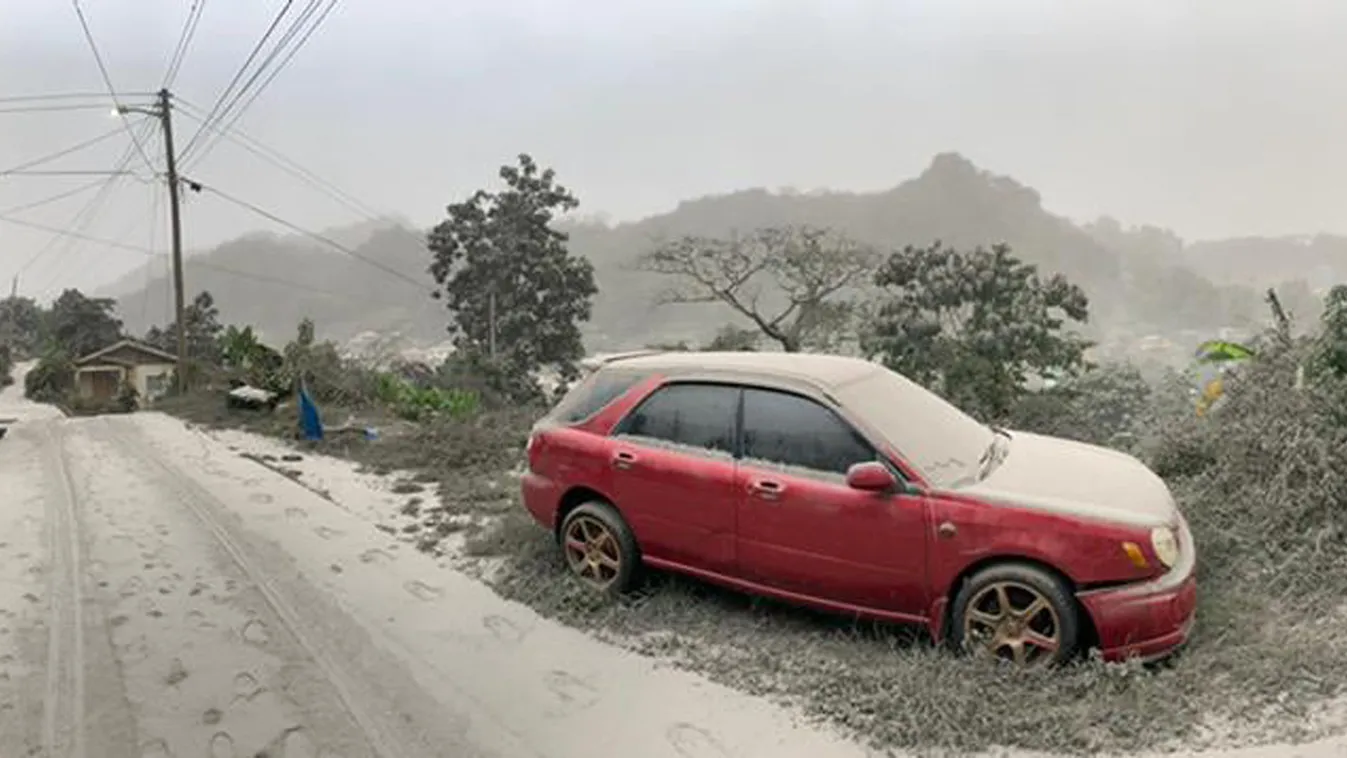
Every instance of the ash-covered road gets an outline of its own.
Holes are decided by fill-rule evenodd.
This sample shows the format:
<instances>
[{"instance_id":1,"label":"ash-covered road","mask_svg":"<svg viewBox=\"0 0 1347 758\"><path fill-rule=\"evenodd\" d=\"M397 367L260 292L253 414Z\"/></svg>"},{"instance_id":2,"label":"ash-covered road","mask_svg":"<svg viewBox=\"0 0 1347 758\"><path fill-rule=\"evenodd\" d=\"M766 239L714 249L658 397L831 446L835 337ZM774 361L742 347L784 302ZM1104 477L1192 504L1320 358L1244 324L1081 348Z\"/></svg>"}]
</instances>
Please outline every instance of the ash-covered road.
<instances>
[{"instance_id":1,"label":"ash-covered road","mask_svg":"<svg viewBox=\"0 0 1347 758\"><path fill-rule=\"evenodd\" d=\"M564 758L630 755L645 758L824 758L868 755L862 748L799 722L785 710L629 654L539 618L521 606L502 601L482 585L396 542L362 518L159 413L72 419L24 401L12 387L0 395L0 418L18 418L0 444L0 756L67 758L255 758L477 756Z\"/></svg>"}]
</instances>

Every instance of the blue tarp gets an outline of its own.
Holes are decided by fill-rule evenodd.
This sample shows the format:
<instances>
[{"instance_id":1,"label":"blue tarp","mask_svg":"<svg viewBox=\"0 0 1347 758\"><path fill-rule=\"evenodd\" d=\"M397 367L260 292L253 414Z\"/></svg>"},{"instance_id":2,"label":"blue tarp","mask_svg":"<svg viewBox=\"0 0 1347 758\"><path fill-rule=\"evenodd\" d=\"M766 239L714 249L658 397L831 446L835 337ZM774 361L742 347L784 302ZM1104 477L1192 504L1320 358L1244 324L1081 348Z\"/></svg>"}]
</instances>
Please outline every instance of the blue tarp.
<instances>
[{"instance_id":1,"label":"blue tarp","mask_svg":"<svg viewBox=\"0 0 1347 758\"><path fill-rule=\"evenodd\" d=\"M305 439L313 441L322 440L324 435L323 427L318 409L312 398L309 394L306 387L301 386L299 393L299 420Z\"/></svg>"}]
</instances>

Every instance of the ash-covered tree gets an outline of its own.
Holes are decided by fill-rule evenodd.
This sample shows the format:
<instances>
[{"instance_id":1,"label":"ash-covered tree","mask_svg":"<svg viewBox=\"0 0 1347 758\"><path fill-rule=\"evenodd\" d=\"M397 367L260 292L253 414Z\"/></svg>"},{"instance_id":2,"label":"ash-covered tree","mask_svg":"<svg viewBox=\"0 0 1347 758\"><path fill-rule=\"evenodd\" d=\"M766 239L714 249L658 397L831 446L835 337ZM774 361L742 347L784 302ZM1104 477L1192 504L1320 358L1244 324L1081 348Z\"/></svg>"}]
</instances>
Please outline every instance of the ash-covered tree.
<instances>
[{"instance_id":1,"label":"ash-covered tree","mask_svg":"<svg viewBox=\"0 0 1347 758\"><path fill-rule=\"evenodd\" d=\"M1347 285L1338 284L1332 287L1325 298L1323 311L1321 318L1322 329L1316 339L1316 344L1310 364L1310 375L1316 379L1329 378L1340 379L1347 378Z\"/></svg>"},{"instance_id":2,"label":"ash-covered tree","mask_svg":"<svg viewBox=\"0 0 1347 758\"><path fill-rule=\"evenodd\" d=\"M211 294L203 290L184 310L184 318L187 341L187 352L190 360L209 365L218 365L221 360L220 338L225 328L220 322L219 311ZM146 343L170 353L177 354L177 326L175 322L161 327L152 327L145 335Z\"/></svg>"},{"instance_id":3,"label":"ash-covered tree","mask_svg":"<svg viewBox=\"0 0 1347 758\"><path fill-rule=\"evenodd\" d=\"M44 337L45 311L34 299L16 296L0 299L0 343L9 346L13 360L22 360L36 356L40 351Z\"/></svg>"},{"instance_id":4,"label":"ash-covered tree","mask_svg":"<svg viewBox=\"0 0 1347 758\"><path fill-rule=\"evenodd\" d=\"M970 413L988 421L1004 420L1024 393L1031 378L1067 379L1086 368L1084 353L1091 343L1067 329L1069 322L1084 323L1088 317L1088 300L1083 291L1060 275L1041 278L1036 267L1015 258L1006 244L961 253L938 242L923 248L909 247L893 253L875 274L873 283L882 290L862 339L862 351L913 380L927 386Z\"/></svg>"},{"instance_id":5,"label":"ash-covered tree","mask_svg":"<svg viewBox=\"0 0 1347 758\"><path fill-rule=\"evenodd\" d=\"M749 319L764 336L778 343L785 352L835 347L837 335L844 333L854 311L854 290L872 272L876 259L873 249L827 229L804 226L759 229L750 234L722 239L688 235L661 243L641 258L640 268L673 277L679 282L660 297L662 303L722 303Z\"/></svg>"},{"instance_id":6,"label":"ash-covered tree","mask_svg":"<svg viewBox=\"0 0 1347 758\"><path fill-rule=\"evenodd\" d=\"M465 201L447 207L448 218L432 229L426 241L433 258L429 269L440 289L435 293L453 313L456 348L474 361L484 360L506 372L532 375L545 366L555 367L566 379L575 375L575 362L585 354L579 325L589 319L597 287L591 262L568 251L568 235L552 227L554 218L579 206L577 198L557 181L553 169L541 169L528 154L520 154L517 166L505 165L498 172L506 187L498 191L479 190Z\"/></svg>"},{"instance_id":7,"label":"ash-covered tree","mask_svg":"<svg viewBox=\"0 0 1347 758\"><path fill-rule=\"evenodd\" d=\"M89 298L76 289L66 289L53 303L47 315L46 334L53 348L74 359L111 345L122 338L122 322L115 314L115 300L108 298Z\"/></svg>"}]
</instances>

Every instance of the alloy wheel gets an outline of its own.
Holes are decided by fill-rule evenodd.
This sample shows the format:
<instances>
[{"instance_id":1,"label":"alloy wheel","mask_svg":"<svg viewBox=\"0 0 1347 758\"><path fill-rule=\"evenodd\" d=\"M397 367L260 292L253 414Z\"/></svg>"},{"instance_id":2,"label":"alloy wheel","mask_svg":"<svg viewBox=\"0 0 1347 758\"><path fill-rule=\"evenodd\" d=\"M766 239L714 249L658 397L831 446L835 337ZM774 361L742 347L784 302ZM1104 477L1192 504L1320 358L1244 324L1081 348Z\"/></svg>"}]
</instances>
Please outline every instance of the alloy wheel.
<instances>
[{"instance_id":1,"label":"alloy wheel","mask_svg":"<svg viewBox=\"0 0 1347 758\"><path fill-rule=\"evenodd\" d=\"M1057 609L1042 593L1026 584L1010 581L999 581L982 588L968 603L962 619L964 644L972 652L1013 662L1019 666L1032 667L1052 662L1061 646L1061 624Z\"/></svg>"},{"instance_id":2,"label":"alloy wheel","mask_svg":"<svg viewBox=\"0 0 1347 758\"><path fill-rule=\"evenodd\" d=\"M619 578L622 566L621 550L617 539L610 528L600 520L587 515L579 515L568 523L565 530L563 546L568 566L579 578L597 589L606 590Z\"/></svg>"}]
</instances>

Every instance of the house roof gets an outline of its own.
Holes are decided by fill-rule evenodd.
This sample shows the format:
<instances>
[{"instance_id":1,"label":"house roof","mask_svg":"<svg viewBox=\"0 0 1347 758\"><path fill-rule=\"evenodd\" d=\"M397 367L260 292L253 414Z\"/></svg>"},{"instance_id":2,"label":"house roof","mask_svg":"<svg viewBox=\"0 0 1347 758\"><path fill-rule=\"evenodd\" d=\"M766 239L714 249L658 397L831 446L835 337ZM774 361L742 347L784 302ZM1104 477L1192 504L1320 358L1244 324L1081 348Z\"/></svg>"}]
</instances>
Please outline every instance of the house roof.
<instances>
[{"instance_id":1,"label":"house roof","mask_svg":"<svg viewBox=\"0 0 1347 758\"><path fill-rule=\"evenodd\" d=\"M75 365L79 366L103 360L110 354L123 349L134 351L155 359L172 363L178 359L173 355L135 340L125 339L88 354L76 360Z\"/></svg>"}]
</instances>

